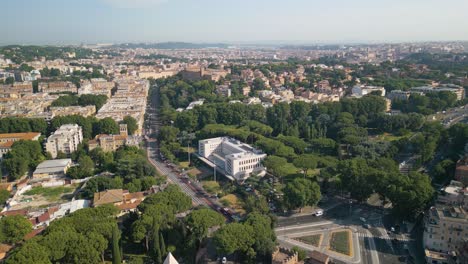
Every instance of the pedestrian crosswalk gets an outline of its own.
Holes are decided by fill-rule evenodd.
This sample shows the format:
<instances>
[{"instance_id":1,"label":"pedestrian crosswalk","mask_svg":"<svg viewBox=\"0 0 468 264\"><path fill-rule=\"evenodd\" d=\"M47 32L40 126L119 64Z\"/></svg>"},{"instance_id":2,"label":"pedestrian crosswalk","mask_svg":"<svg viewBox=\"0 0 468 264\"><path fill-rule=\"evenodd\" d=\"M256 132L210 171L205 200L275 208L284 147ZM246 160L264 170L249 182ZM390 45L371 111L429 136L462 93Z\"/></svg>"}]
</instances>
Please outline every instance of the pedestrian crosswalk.
<instances>
[{"instance_id":1,"label":"pedestrian crosswalk","mask_svg":"<svg viewBox=\"0 0 468 264\"><path fill-rule=\"evenodd\" d=\"M380 239L388 241L395 240L395 239L401 242L406 242L411 241L411 239L406 237L400 237L392 238L388 236L375 236L369 233L359 232L357 233L358 237L366 238L379 239Z\"/></svg>"}]
</instances>

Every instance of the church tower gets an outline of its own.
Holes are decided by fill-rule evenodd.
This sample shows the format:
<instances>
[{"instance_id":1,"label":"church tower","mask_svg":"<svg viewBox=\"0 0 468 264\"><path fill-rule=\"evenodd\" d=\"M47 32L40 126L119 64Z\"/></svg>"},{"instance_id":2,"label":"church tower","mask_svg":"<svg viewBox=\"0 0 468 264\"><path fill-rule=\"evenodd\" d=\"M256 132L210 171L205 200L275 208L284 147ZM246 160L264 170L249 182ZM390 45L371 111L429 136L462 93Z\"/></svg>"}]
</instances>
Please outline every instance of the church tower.
<instances>
[{"instance_id":1,"label":"church tower","mask_svg":"<svg viewBox=\"0 0 468 264\"><path fill-rule=\"evenodd\" d=\"M120 127L120 135L125 137L129 137L128 136L127 124L120 124L119 129Z\"/></svg>"}]
</instances>

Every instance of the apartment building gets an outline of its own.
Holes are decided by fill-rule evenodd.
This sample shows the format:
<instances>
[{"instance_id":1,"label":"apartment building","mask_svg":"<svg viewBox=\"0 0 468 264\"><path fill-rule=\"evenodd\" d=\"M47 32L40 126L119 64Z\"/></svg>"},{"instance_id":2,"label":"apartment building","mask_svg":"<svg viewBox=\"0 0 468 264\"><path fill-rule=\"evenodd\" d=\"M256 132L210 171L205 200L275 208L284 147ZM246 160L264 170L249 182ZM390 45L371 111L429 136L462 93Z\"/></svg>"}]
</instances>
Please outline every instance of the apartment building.
<instances>
[{"instance_id":1,"label":"apartment building","mask_svg":"<svg viewBox=\"0 0 468 264\"><path fill-rule=\"evenodd\" d=\"M141 135L144 121L144 116L146 112L147 99L149 88L149 82L150 81L131 77L129 78L121 78L114 81L117 83L117 91L98 112L96 116L99 119L109 117L118 122L123 120L123 117L130 116L136 119L138 123L138 130L134 133L137 135Z\"/></svg>"},{"instance_id":2,"label":"apartment building","mask_svg":"<svg viewBox=\"0 0 468 264\"><path fill-rule=\"evenodd\" d=\"M49 136L45 145L46 151L50 153L53 158L56 158L58 153L62 152L68 155L72 153L77 150L79 144L83 141L83 137L82 128L75 124L70 124L66 125L63 125L53 133L53 134Z\"/></svg>"},{"instance_id":3,"label":"apartment building","mask_svg":"<svg viewBox=\"0 0 468 264\"><path fill-rule=\"evenodd\" d=\"M224 78L231 72L230 70L218 69L214 69L206 68L202 66L192 65L190 65L180 72L182 76L183 79L191 81L198 81L203 79L207 80L211 80L217 82L222 78Z\"/></svg>"},{"instance_id":4,"label":"apartment building","mask_svg":"<svg viewBox=\"0 0 468 264\"><path fill-rule=\"evenodd\" d=\"M380 92L380 96L385 96L386 92L385 88L384 87L368 86L354 86L352 89L352 95L356 97L360 97L364 96L373 92Z\"/></svg>"},{"instance_id":5,"label":"apartment building","mask_svg":"<svg viewBox=\"0 0 468 264\"><path fill-rule=\"evenodd\" d=\"M18 117L39 118L43 118L47 119L51 118L48 112L48 107L60 96L56 95L52 95L45 93L37 93L29 95L23 96L22 98L12 99L0 103L0 111L1 117Z\"/></svg>"},{"instance_id":6,"label":"apartment building","mask_svg":"<svg viewBox=\"0 0 468 264\"><path fill-rule=\"evenodd\" d=\"M156 79L170 77L175 75L179 72L177 71L141 71L139 72L138 73L138 77L143 79L147 79L151 78Z\"/></svg>"},{"instance_id":7,"label":"apartment building","mask_svg":"<svg viewBox=\"0 0 468 264\"><path fill-rule=\"evenodd\" d=\"M120 131L119 135L107 135L105 134L97 135L94 140L90 140L88 143L90 151L98 147L99 147L104 151L108 152L111 151L115 151L119 148L127 144L128 135L127 126L126 124L121 124L120 127Z\"/></svg>"},{"instance_id":8,"label":"apartment building","mask_svg":"<svg viewBox=\"0 0 468 264\"><path fill-rule=\"evenodd\" d=\"M25 96L32 95L33 93L33 87L31 82L23 82L25 83L16 82L16 83L9 85L0 85L0 98L8 98L17 99L21 98Z\"/></svg>"},{"instance_id":9,"label":"apartment building","mask_svg":"<svg viewBox=\"0 0 468 264\"><path fill-rule=\"evenodd\" d=\"M76 85L71 82L59 81L55 82L42 82L38 84L38 88L39 92L46 93L62 93L66 92L73 93L78 93L78 89Z\"/></svg>"},{"instance_id":10,"label":"apartment building","mask_svg":"<svg viewBox=\"0 0 468 264\"><path fill-rule=\"evenodd\" d=\"M411 92L412 91L420 92L424 94L431 93L436 93L445 91L454 93L457 97L457 100L463 100L465 97L465 89L462 87L457 85L451 84L443 84L445 85L433 86L427 86L417 87L411 88Z\"/></svg>"},{"instance_id":11,"label":"apartment building","mask_svg":"<svg viewBox=\"0 0 468 264\"><path fill-rule=\"evenodd\" d=\"M22 140L38 140L41 135L41 133L34 132L31 132L27 133L10 133L0 134L0 158L3 158L4 155L10 151L12 146L14 142Z\"/></svg>"},{"instance_id":12,"label":"apartment building","mask_svg":"<svg viewBox=\"0 0 468 264\"><path fill-rule=\"evenodd\" d=\"M411 92L409 91L396 90L392 90L391 92L387 94L387 98L391 100L408 100L411 94Z\"/></svg>"},{"instance_id":13,"label":"apartment building","mask_svg":"<svg viewBox=\"0 0 468 264\"><path fill-rule=\"evenodd\" d=\"M465 245L468 240L468 189L461 186L463 186L460 182L452 181L440 194L436 203L426 214L424 220L424 228L423 240L426 256L427 263L462 263L457 261L457 253L464 249Z\"/></svg>"},{"instance_id":14,"label":"apartment building","mask_svg":"<svg viewBox=\"0 0 468 264\"><path fill-rule=\"evenodd\" d=\"M52 117L60 116L79 115L85 117L91 116L95 114L96 112L96 108L93 104L88 106L77 106L57 107L50 107L50 110Z\"/></svg>"},{"instance_id":15,"label":"apartment building","mask_svg":"<svg viewBox=\"0 0 468 264\"><path fill-rule=\"evenodd\" d=\"M105 79L101 78L94 78L90 80L85 80L81 82L81 86L78 90L78 95L87 94L100 95L104 95L110 98L112 94L112 90L113 90L115 86L115 82L109 82Z\"/></svg>"},{"instance_id":16,"label":"apartment building","mask_svg":"<svg viewBox=\"0 0 468 264\"><path fill-rule=\"evenodd\" d=\"M215 164L226 172L226 176L238 181L242 181L248 178L253 174L264 175L266 171L262 164L267 155L261 151L254 148L249 145L228 137L219 137L199 141L199 147L198 154L202 157Z\"/></svg>"}]
</instances>

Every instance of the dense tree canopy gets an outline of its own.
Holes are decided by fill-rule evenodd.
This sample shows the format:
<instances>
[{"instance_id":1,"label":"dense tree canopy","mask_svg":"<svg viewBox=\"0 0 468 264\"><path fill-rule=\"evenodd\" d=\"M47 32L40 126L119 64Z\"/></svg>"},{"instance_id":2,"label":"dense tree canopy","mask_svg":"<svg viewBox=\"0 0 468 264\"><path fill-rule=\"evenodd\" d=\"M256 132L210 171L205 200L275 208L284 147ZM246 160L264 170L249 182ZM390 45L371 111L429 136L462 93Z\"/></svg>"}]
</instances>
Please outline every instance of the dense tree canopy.
<instances>
[{"instance_id":1,"label":"dense tree canopy","mask_svg":"<svg viewBox=\"0 0 468 264\"><path fill-rule=\"evenodd\" d=\"M24 217L19 215L13 216L6 216L0 219L0 241L12 244L16 243L22 240L25 236L27 234L32 231L32 225L29 220Z\"/></svg>"}]
</instances>

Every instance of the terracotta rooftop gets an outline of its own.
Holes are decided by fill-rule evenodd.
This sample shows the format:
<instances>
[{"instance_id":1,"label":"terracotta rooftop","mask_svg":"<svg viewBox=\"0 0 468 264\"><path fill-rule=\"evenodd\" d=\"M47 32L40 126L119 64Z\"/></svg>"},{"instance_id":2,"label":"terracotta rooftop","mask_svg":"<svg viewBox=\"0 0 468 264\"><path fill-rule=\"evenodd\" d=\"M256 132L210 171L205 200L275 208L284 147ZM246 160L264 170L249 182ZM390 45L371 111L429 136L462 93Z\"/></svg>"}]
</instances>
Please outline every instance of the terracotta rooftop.
<instances>
[{"instance_id":1,"label":"terracotta rooftop","mask_svg":"<svg viewBox=\"0 0 468 264\"><path fill-rule=\"evenodd\" d=\"M134 193L126 193L123 195L124 201L127 201L135 199L143 200L145 197L143 192L136 192Z\"/></svg>"},{"instance_id":2,"label":"terracotta rooftop","mask_svg":"<svg viewBox=\"0 0 468 264\"><path fill-rule=\"evenodd\" d=\"M0 134L0 139L11 138L16 138L26 140L31 140L36 137L41 135L41 133L35 132L29 132L25 133L4 133Z\"/></svg>"},{"instance_id":3,"label":"terracotta rooftop","mask_svg":"<svg viewBox=\"0 0 468 264\"><path fill-rule=\"evenodd\" d=\"M41 215L37 217L38 222L41 223L42 223L49 220L50 218L50 216L48 212L46 212Z\"/></svg>"},{"instance_id":4,"label":"terracotta rooftop","mask_svg":"<svg viewBox=\"0 0 468 264\"><path fill-rule=\"evenodd\" d=\"M53 206L55 207L50 207L48 210L49 215L52 215L59 210L59 206Z\"/></svg>"},{"instance_id":5,"label":"terracotta rooftop","mask_svg":"<svg viewBox=\"0 0 468 264\"><path fill-rule=\"evenodd\" d=\"M26 216L28 212L28 211L24 209L19 209L21 210L15 210L7 211L0 213L1 216L12 216L19 215Z\"/></svg>"},{"instance_id":6,"label":"terracotta rooftop","mask_svg":"<svg viewBox=\"0 0 468 264\"><path fill-rule=\"evenodd\" d=\"M29 233L23 238L26 240L28 240L34 237L42 232L45 228L46 227L43 227L36 229Z\"/></svg>"},{"instance_id":7,"label":"terracotta rooftop","mask_svg":"<svg viewBox=\"0 0 468 264\"><path fill-rule=\"evenodd\" d=\"M124 203L117 206L120 210L130 210L135 209L137 208L139 204L141 204L142 201L140 200L138 201L137 201L133 203Z\"/></svg>"},{"instance_id":8,"label":"terracotta rooftop","mask_svg":"<svg viewBox=\"0 0 468 264\"><path fill-rule=\"evenodd\" d=\"M107 190L102 192L95 193L94 196L93 202L94 206L97 206L106 204L117 203L122 202L123 198L123 190L121 189L115 189L111 190Z\"/></svg>"}]
</instances>

